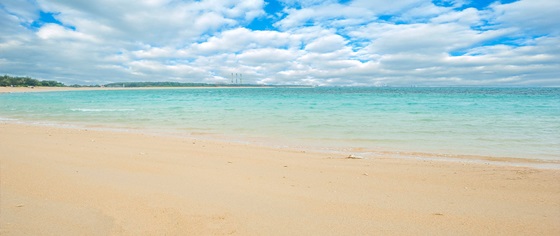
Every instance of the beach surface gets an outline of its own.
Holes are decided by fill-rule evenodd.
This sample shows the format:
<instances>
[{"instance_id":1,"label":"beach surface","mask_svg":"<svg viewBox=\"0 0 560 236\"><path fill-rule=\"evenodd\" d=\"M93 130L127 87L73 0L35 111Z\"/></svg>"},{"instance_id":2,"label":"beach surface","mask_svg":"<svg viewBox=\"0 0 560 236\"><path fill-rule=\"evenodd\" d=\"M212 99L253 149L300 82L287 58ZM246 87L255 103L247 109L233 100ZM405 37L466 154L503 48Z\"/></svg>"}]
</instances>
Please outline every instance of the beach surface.
<instances>
[{"instance_id":1,"label":"beach surface","mask_svg":"<svg viewBox=\"0 0 560 236\"><path fill-rule=\"evenodd\" d=\"M560 235L560 171L556 169L539 169L479 163L394 158L390 156L365 159L350 159L343 155L264 147L235 143L209 141L153 134L42 126L2 122L0 128L0 235L418 235Z\"/></svg>"}]
</instances>

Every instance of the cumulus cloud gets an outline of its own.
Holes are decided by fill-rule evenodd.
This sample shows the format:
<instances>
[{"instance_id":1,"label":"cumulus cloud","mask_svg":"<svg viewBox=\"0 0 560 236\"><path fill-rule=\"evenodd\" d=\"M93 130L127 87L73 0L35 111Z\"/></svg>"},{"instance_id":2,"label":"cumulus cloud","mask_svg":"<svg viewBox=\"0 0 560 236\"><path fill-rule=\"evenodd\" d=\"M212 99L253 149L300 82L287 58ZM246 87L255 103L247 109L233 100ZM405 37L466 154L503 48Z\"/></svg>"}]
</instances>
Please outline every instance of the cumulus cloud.
<instances>
[{"instance_id":1,"label":"cumulus cloud","mask_svg":"<svg viewBox=\"0 0 560 236\"><path fill-rule=\"evenodd\" d=\"M529 1L525 0L502 5L503 4L495 4L492 8L496 17L491 20L503 27L511 27L529 35L536 34L541 34L545 35L552 34L556 36L560 35L560 27L558 27L558 22L560 22L560 16L558 13L558 9L560 9L560 1L536 0Z\"/></svg>"},{"instance_id":2,"label":"cumulus cloud","mask_svg":"<svg viewBox=\"0 0 560 236\"><path fill-rule=\"evenodd\" d=\"M345 46L345 42L344 39L339 35L334 34L330 35L315 39L315 40L310 43L306 45L305 49L310 52L319 53L326 53L339 50L343 48Z\"/></svg>"},{"instance_id":3,"label":"cumulus cloud","mask_svg":"<svg viewBox=\"0 0 560 236\"><path fill-rule=\"evenodd\" d=\"M401 13L422 5L422 4L427 2L422 0L402 0L398 1L390 0L380 0L376 1L364 0L354 0L351 5L356 7L369 9L377 14L377 15L382 14L390 14Z\"/></svg>"},{"instance_id":4,"label":"cumulus cloud","mask_svg":"<svg viewBox=\"0 0 560 236\"><path fill-rule=\"evenodd\" d=\"M367 86L388 85L399 86L422 85L432 86L481 85L560 86L560 37L557 25L560 20L555 10L560 8L558 1L534 0L521 0L506 4L496 2L487 6L469 5L471 1L451 0L447 1L407 0L403 1L385 0L321 1L277 0L279 8L266 11L268 3L262 0L234 1L230 0L177 1L173 0L69 1L26 0L0 2L0 73L31 76L36 78L57 80L70 84L99 84L124 81L167 81L229 83L233 72L242 74L245 83L303 84L347 86ZM267 27L253 28L253 24L259 21L267 23Z\"/></svg>"}]
</instances>

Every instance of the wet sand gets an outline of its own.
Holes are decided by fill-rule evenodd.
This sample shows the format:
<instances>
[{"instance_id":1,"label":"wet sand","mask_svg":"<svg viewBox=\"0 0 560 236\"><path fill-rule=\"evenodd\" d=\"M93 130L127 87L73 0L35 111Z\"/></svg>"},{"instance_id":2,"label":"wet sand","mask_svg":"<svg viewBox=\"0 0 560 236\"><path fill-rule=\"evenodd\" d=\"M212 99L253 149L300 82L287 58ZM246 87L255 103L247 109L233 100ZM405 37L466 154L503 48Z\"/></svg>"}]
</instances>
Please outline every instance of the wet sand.
<instances>
[{"instance_id":1,"label":"wet sand","mask_svg":"<svg viewBox=\"0 0 560 236\"><path fill-rule=\"evenodd\" d=\"M390 156L366 159L353 159L326 153L271 148L224 142L204 141L191 138L73 128L65 128L0 122L0 235L7 235L418 235L560 235L560 170L504 166L480 163L454 162L394 158Z\"/></svg>"}]
</instances>

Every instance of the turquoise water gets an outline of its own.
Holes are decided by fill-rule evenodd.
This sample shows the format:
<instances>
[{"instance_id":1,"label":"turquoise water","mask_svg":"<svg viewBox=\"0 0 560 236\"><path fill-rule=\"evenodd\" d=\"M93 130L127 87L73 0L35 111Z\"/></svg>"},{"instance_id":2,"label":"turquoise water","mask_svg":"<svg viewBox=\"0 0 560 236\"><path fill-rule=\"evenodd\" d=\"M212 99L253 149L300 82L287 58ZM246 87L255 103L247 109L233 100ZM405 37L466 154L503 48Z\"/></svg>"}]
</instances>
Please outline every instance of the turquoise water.
<instances>
[{"instance_id":1,"label":"turquoise water","mask_svg":"<svg viewBox=\"0 0 560 236\"><path fill-rule=\"evenodd\" d=\"M442 155L473 155L551 160L560 161L560 88L319 88L211 88L187 89L80 91L0 94L0 120L11 122L29 122L138 130L144 132L166 132L174 134L270 144L276 146L299 147L358 152L363 155L411 152Z\"/></svg>"}]
</instances>

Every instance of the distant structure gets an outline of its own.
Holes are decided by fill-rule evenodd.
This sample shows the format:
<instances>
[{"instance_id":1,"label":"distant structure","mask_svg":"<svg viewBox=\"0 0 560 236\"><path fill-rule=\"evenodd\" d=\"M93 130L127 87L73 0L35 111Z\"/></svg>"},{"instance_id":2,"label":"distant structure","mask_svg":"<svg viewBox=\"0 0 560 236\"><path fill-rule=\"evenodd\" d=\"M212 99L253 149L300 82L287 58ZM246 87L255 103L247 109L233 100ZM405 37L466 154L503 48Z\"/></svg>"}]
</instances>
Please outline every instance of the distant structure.
<instances>
[{"instance_id":1,"label":"distant structure","mask_svg":"<svg viewBox=\"0 0 560 236\"><path fill-rule=\"evenodd\" d=\"M240 84L244 83L242 81L243 77L242 79L242 74L240 73L235 73L235 75L234 77L234 73L231 73L231 84ZM234 79L235 78L235 81Z\"/></svg>"}]
</instances>

